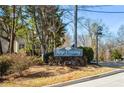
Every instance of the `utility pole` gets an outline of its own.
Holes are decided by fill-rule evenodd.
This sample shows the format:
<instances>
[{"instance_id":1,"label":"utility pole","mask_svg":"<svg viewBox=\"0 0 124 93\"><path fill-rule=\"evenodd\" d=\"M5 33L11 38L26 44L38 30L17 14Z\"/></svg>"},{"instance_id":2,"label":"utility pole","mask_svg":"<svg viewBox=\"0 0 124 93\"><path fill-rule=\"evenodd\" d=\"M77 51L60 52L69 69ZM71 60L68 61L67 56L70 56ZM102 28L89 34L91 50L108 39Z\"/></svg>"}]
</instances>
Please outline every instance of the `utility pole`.
<instances>
[{"instance_id":1,"label":"utility pole","mask_svg":"<svg viewBox=\"0 0 124 93\"><path fill-rule=\"evenodd\" d=\"M74 48L77 48L77 10L78 6L76 4L74 7Z\"/></svg>"},{"instance_id":2,"label":"utility pole","mask_svg":"<svg viewBox=\"0 0 124 93\"><path fill-rule=\"evenodd\" d=\"M96 62L98 65L98 31L97 29L96 36Z\"/></svg>"},{"instance_id":3,"label":"utility pole","mask_svg":"<svg viewBox=\"0 0 124 93\"><path fill-rule=\"evenodd\" d=\"M98 54L99 56L98 51L98 39L99 35L102 35L102 32L101 31L103 30L102 26L98 26L97 28L96 35L96 62L98 65Z\"/></svg>"}]
</instances>

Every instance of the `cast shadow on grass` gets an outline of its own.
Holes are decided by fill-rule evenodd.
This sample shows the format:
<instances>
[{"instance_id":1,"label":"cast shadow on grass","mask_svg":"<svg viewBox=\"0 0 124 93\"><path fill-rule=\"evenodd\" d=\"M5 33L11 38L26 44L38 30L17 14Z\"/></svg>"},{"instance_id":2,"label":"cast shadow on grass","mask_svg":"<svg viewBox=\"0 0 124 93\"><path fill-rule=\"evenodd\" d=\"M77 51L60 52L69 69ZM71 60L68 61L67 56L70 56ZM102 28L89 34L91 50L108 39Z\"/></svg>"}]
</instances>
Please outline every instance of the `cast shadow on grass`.
<instances>
[{"instance_id":1,"label":"cast shadow on grass","mask_svg":"<svg viewBox=\"0 0 124 93\"><path fill-rule=\"evenodd\" d=\"M54 73L53 72L49 72L42 71L38 72L26 75L27 76L22 76L25 78L34 78L47 77L54 76Z\"/></svg>"}]
</instances>

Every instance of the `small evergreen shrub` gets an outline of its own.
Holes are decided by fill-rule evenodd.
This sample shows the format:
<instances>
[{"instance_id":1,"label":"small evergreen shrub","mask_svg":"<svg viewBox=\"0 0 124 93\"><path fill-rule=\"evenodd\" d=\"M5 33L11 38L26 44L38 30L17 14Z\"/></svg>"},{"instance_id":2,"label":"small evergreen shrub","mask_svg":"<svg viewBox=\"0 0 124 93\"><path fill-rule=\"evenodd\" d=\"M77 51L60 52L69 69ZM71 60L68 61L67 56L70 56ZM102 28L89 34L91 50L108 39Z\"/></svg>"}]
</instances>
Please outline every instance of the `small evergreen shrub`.
<instances>
[{"instance_id":1,"label":"small evergreen shrub","mask_svg":"<svg viewBox=\"0 0 124 93\"><path fill-rule=\"evenodd\" d=\"M112 51L111 58L113 60L117 59L121 59L122 57L121 53L117 50L116 49Z\"/></svg>"},{"instance_id":2,"label":"small evergreen shrub","mask_svg":"<svg viewBox=\"0 0 124 93\"><path fill-rule=\"evenodd\" d=\"M0 56L0 74L1 78L2 76L7 74L8 71L12 65L12 61L13 62L11 58L10 57Z\"/></svg>"},{"instance_id":3,"label":"small evergreen shrub","mask_svg":"<svg viewBox=\"0 0 124 93\"><path fill-rule=\"evenodd\" d=\"M30 65L41 65L45 62L42 61L42 57L33 56L28 58L30 59L28 60L32 60L30 62Z\"/></svg>"},{"instance_id":4,"label":"small evergreen shrub","mask_svg":"<svg viewBox=\"0 0 124 93\"><path fill-rule=\"evenodd\" d=\"M23 71L29 68L29 66L28 62L22 61L24 62L21 61L17 61L19 62L14 62L14 63L9 70L9 72L14 73L19 73L20 76L24 75L22 73L22 71Z\"/></svg>"},{"instance_id":5,"label":"small evergreen shrub","mask_svg":"<svg viewBox=\"0 0 124 93\"><path fill-rule=\"evenodd\" d=\"M89 63L93 60L94 56L94 53L92 48L88 47L84 47L81 46L77 48L83 49L83 58L85 56L86 57L85 60L87 57L87 62Z\"/></svg>"}]
</instances>

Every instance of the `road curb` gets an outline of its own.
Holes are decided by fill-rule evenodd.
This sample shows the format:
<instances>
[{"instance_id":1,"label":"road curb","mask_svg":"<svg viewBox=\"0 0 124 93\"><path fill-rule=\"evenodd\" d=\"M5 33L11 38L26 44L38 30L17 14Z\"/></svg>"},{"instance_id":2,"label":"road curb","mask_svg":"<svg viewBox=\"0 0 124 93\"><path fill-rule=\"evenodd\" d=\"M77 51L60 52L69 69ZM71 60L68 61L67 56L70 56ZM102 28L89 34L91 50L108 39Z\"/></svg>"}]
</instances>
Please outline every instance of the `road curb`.
<instances>
[{"instance_id":1,"label":"road curb","mask_svg":"<svg viewBox=\"0 0 124 93\"><path fill-rule=\"evenodd\" d=\"M112 71L109 72L96 75L83 78L72 80L60 83L54 84L47 86L45 87L61 87L70 85L82 82L84 82L96 79L104 77L109 76L120 73L124 72L124 70L120 69Z\"/></svg>"}]
</instances>

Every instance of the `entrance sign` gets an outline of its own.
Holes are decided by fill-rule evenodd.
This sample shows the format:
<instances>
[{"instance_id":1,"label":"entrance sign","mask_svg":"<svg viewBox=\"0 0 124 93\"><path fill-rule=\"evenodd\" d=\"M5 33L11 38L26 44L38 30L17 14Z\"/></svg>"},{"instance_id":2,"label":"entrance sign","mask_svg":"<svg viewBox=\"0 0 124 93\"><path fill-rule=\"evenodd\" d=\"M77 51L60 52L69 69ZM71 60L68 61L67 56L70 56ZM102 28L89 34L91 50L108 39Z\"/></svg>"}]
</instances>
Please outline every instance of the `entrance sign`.
<instances>
[{"instance_id":1,"label":"entrance sign","mask_svg":"<svg viewBox=\"0 0 124 93\"><path fill-rule=\"evenodd\" d=\"M65 57L68 56L66 57L73 56L83 56L83 50L82 49L78 49L74 48L68 49L63 48L61 49L55 49L54 52L54 56L58 57L56 56Z\"/></svg>"}]
</instances>

